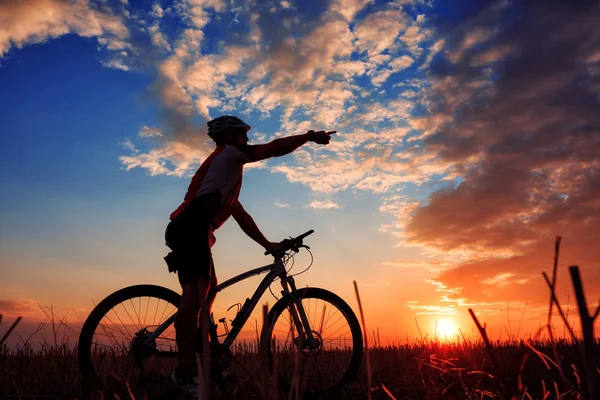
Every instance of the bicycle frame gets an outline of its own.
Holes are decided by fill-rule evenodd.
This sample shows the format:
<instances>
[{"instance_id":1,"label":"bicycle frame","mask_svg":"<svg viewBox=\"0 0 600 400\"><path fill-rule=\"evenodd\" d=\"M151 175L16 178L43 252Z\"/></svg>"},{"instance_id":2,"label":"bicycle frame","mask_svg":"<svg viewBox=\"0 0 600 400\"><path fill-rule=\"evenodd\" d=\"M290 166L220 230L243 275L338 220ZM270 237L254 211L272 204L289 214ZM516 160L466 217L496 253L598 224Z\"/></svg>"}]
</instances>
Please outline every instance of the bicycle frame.
<instances>
[{"instance_id":1,"label":"bicycle frame","mask_svg":"<svg viewBox=\"0 0 600 400\"><path fill-rule=\"evenodd\" d=\"M225 281L209 291L209 296L213 296L225 289L239 282L254 276L262 274L268 271L268 273L263 279L250 299L249 303L243 307L235 318L236 323L231 329L222 343L223 346L230 347L254 310L259 300L270 285L279 277L282 285L282 293L284 297L296 291L296 287L293 277L287 276L287 272L281 259L276 259L274 263L248 271ZM297 330L302 335L307 335L301 340L305 340L312 349L316 344L310 325L303 306L300 299L293 298L297 310L292 310L292 317ZM145 344L153 347L152 342L162 334L176 319L177 311L166 320L145 340ZM213 343L218 342L218 336L216 330L216 326L211 322L209 325L209 334ZM159 351L158 354L172 354L172 352L167 352Z\"/></svg>"}]
</instances>

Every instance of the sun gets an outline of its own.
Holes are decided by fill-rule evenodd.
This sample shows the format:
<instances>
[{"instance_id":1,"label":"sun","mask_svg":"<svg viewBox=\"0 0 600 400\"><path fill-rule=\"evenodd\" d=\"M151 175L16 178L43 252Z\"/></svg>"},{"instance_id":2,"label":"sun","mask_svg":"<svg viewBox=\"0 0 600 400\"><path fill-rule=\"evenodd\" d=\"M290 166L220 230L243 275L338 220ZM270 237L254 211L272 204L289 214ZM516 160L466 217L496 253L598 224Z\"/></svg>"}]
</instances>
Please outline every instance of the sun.
<instances>
[{"instance_id":1,"label":"sun","mask_svg":"<svg viewBox=\"0 0 600 400\"><path fill-rule=\"evenodd\" d=\"M458 329L454 321L447 319L441 319L436 321L436 336L440 338L450 338L458 334Z\"/></svg>"}]
</instances>

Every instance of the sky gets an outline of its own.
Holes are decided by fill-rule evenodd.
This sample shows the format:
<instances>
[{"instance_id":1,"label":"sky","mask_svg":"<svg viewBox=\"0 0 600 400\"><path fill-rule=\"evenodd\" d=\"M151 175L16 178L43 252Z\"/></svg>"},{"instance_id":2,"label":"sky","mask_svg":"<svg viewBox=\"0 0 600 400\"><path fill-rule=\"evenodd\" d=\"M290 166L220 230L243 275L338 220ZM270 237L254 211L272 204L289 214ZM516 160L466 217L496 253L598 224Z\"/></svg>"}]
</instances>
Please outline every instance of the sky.
<instances>
[{"instance_id":1,"label":"sky","mask_svg":"<svg viewBox=\"0 0 600 400\"><path fill-rule=\"evenodd\" d=\"M246 166L240 200L269 240L275 241L314 229L308 240L315 264L296 280L299 286L324 287L339 294L358 312L352 281L358 284L369 330L379 329L381 340L391 342L435 334L436 324L446 326L448 335L474 332L467 308L472 308L494 338L534 335L547 320L549 293L541 272L552 273L555 236L563 236L556 293L578 331L577 309L567 267L579 264L591 310L600 292L600 37L597 27L600 9L596 2L376 0L283 1L193 0L158 1L12 0L0 2L0 292L1 333L18 315L24 318L12 340L25 337L49 309L76 327L98 301L121 287L148 282L180 291L176 276L166 271L164 233L169 215L181 202L194 172L215 146L206 135L206 121L226 113L239 116L252 126L250 141L256 144L313 129L338 130L328 147L308 144L289 155ZM269 262L261 247L244 235L232 218L218 232L213 252L220 281ZM220 294L214 312L223 315L228 306L249 296L259 280L250 280ZM295 272L309 264L310 256L298 254ZM565 327L554 317L555 331L562 337ZM262 302L274 304L268 292Z\"/></svg>"}]
</instances>

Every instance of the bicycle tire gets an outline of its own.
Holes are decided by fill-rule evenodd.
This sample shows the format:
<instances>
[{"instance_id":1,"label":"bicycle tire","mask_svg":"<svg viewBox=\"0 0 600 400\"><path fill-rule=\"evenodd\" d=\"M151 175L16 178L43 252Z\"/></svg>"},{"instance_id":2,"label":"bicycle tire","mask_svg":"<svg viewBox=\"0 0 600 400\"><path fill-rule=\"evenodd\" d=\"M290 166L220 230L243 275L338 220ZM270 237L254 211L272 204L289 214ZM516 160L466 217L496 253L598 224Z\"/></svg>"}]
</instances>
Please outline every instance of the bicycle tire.
<instances>
[{"instance_id":1,"label":"bicycle tire","mask_svg":"<svg viewBox=\"0 0 600 400\"><path fill-rule=\"evenodd\" d=\"M349 364L336 382L322 389L317 389L305 388L301 391L303 399L338 398L339 390L357 377L362 360L363 348L363 340L361 327L355 314L349 305L341 298L332 292L319 288L304 288L290 294L294 298L302 298L304 306L304 300L315 299L324 301L336 307L348 324L352 338L352 353ZM269 312L267 317L268 325L264 325L261 340L261 350L268 346L268 365L271 372L273 367L273 352L272 345L274 341L273 334L276 322L283 312L287 309L289 304L292 299L289 295L278 300ZM285 392L289 392L292 388L292 383L288 376L283 376L278 372L278 384ZM313 322L311 328L315 328ZM323 336L321 340L323 343Z\"/></svg>"},{"instance_id":2,"label":"bicycle tire","mask_svg":"<svg viewBox=\"0 0 600 400\"><path fill-rule=\"evenodd\" d=\"M146 284L130 286L119 290L109 295L96 306L89 315L82 328L78 345L78 359L80 371L84 380L84 388L88 395L93 398L92 393L103 392L104 395L108 394L114 397L115 393L111 391L99 377L92 359L92 348L94 337L96 330L103 319L114 308L128 300L147 297L151 299L157 299L162 300L178 308L180 300L180 295L172 290L159 286Z\"/></svg>"}]
</instances>

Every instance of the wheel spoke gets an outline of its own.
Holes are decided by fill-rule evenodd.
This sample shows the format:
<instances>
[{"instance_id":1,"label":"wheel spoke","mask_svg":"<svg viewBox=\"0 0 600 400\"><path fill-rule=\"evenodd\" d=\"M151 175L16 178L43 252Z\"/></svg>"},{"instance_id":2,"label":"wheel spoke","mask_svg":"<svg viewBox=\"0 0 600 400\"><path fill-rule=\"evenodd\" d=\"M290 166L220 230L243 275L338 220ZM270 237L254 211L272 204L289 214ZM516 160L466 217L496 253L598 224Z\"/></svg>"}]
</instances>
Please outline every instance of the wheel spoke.
<instances>
[{"instance_id":1,"label":"wheel spoke","mask_svg":"<svg viewBox=\"0 0 600 400\"><path fill-rule=\"evenodd\" d=\"M344 328L345 326L342 325L342 326L332 333L329 335L332 335L336 333L340 330ZM340 318L340 319L337 320L336 323L343 318L344 318L343 313L341 317Z\"/></svg>"},{"instance_id":2,"label":"wheel spoke","mask_svg":"<svg viewBox=\"0 0 600 400\"><path fill-rule=\"evenodd\" d=\"M327 320L325 322L325 326L327 326L328 325L330 320L340 311L336 309L334 313L332 315L328 316ZM340 319L345 318L343 314L339 313L341 314L340 318L333 323L333 324L337 323Z\"/></svg>"},{"instance_id":3,"label":"wheel spoke","mask_svg":"<svg viewBox=\"0 0 600 400\"><path fill-rule=\"evenodd\" d=\"M123 303L120 304L121 306L125 311L131 321L133 325L136 329L138 328L135 324L135 322L123 304Z\"/></svg>"},{"instance_id":4,"label":"wheel spoke","mask_svg":"<svg viewBox=\"0 0 600 400\"><path fill-rule=\"evenodd\" d=\"M110 310L117 316L117 318L122 325L125 329L127 332L127 336L131 337L132 336L130 332L129 334L129 329L128 329L126 324L122 321L115 309ZM105 317L110 320L107 314ZM116 325L115 326L116 328Z\"/></svg>"},{"instance_id":5,"label":"wheel spoke","mask_svg":"<svg viewBox=\"0 0 600 400\"><path fill-rule=\"evenodd\" d=\"M111 324L115 327L114 328L110 328L117 331L123 335L129 337L131 336L128 331L126 327L125 328L127 331L127 333L123 332L123 330L118 328L116 324L106 315L105 317L109 322ZM108 324L104 325L108 328Z\"/></svg>"},{"instance_id":6,"label":"wheel spoke","mask_svg":"<svg viewBox=\"0 0 600 400\"><path fill-rule=\"evenodd\" d=\"M159 320L163 322L164 314L169 304L168 302L165 302L165 307L164 307Z\"/></svg>"},{"instance_id":7,"label":"wheel spoke","mask_svg":"<svg viewBox=\"0 0 600 400\"><path fill-rule=\"evenodd\" d=\"M326 319L323 324L323 330L326 327L329 320L330 319L332 310L334 310L335 308L335 312L337 312L337 308L336 310L335 307L329 307L328 313Z\"/></svg>"}]
</instances>

